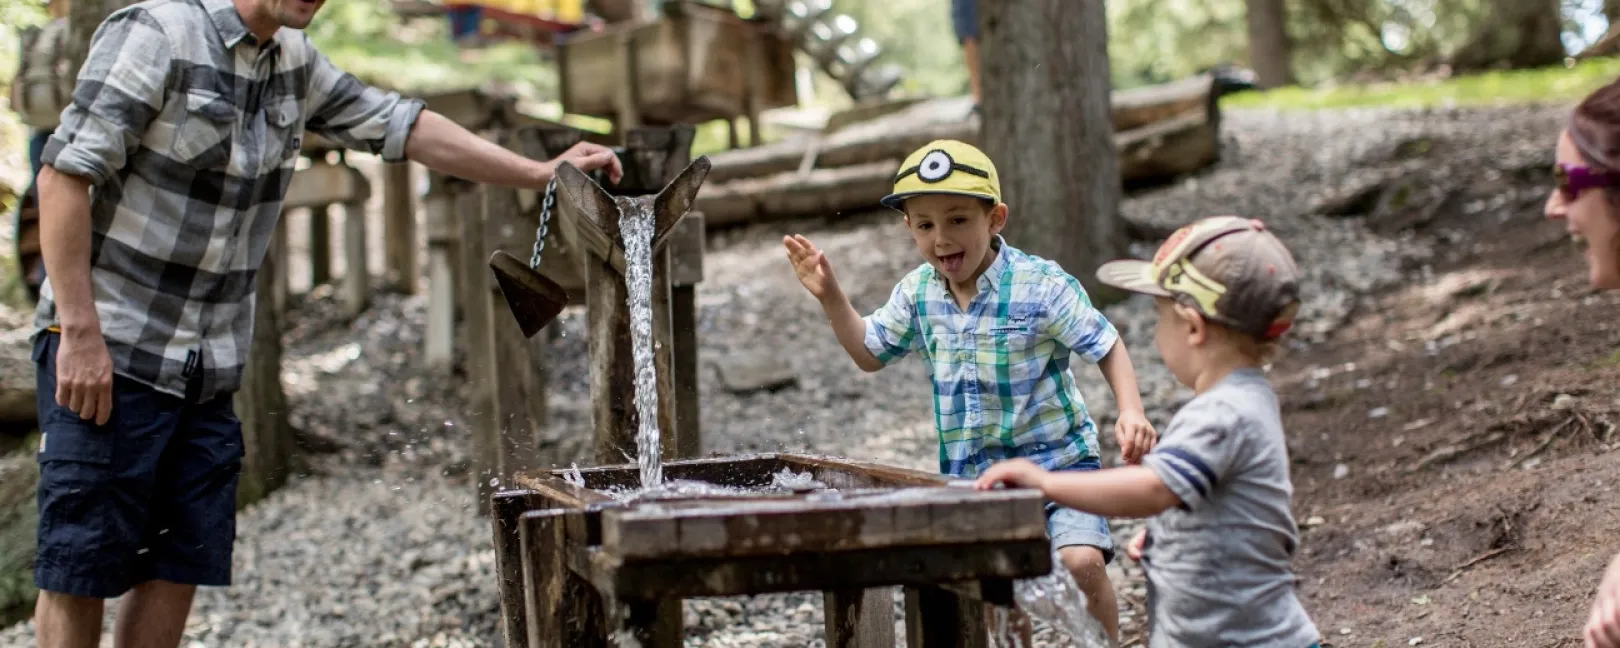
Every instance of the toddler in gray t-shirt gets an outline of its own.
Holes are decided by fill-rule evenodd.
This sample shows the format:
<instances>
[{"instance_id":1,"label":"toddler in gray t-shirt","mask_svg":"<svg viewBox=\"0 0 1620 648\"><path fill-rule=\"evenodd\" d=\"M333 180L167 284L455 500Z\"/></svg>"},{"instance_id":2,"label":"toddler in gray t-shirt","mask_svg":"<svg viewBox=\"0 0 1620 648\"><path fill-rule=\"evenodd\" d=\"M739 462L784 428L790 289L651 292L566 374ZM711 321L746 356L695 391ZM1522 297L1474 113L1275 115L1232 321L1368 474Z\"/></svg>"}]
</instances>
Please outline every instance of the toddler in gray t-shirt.
<instances>
[{"instance_id":1,"label":"toddler in gray t-shirt","mask_svg":"<svg viewBox=\"0 0 1620 648\"><path fill-rule=\"evenodd\" d=\"M1297 598L1291 560L1299 540L1291 509L1292 490L1287 452L1277 398L1260 368L1291 324L1298 307L1298 271L1288 250L1257 221L1228 216L1197 221L1173 233L1151 261L1113 261L1097 271L1103 282L1156 297L1158 312L1155 343L1165 364L1178 380L1197 394L1174 417L1142 465L1078 473L1049 473L1029 461L1015 460L995 464L978 479L980 489L1002 484L1036 488L1062 506L1109 517L1150 517L1147 530L1131 543L1127 553L1145 566L1149 582L1149 646L1231 646L1309 648L1318 644L1320 634Z\"/></svg>"}]
</instances>

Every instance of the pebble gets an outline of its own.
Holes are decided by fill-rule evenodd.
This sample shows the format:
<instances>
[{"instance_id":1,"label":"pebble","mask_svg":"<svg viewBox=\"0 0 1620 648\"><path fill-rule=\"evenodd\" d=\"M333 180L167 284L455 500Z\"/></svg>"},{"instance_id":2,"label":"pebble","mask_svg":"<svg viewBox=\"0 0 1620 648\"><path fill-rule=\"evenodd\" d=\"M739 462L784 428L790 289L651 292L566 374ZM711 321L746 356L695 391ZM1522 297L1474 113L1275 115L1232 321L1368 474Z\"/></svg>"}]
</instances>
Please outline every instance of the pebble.
<instances>
[{"instance_id":1,"label":"pebble","mask_svg":"<svg viewBox=\"0 0 1620 648\"><path fill-rule=\"evenodd\" d=\"M200 590L183 644L323 648L331 646L500 646L498 599L488 520L475 516L468 454L464 380L427 373L420 358L426 297L379 293L370 312L348 322L328 290L298 306L285 333L284 376L293 421L306 448L290 485L239 515L233 587ZM714 234L704 263L705 279L698 292L703 452L732 454L783 451L823 453L926 470L937 470L930 390L921 362L910 358L879 373L863 373L843 354L817 302L804 291L784 260L779 239L788 232L804 233L825 252L857 310L868 313L886 301L895 282L920 262L912 242L891 212L759 225ZM1203 216L1231 213L1260 218L1290 247L1302 269L1304 305L1285 353L1299 353L1337 329L1361 296L1413 273L1435 253L1426 236L1374 233L1360 216L1314 214L1333 195L1401 179L1420 187L1502 170L1504 185L1520 170L1550 165L1553 139L1566 107L1404 110L1342 110L1296 113L1233 110L1223 114L1223 160L1217 167L1183 182L1126 199L1121 210L1134 222L1169 229ZM686 602L687 647L797 648L825 645L819 593L791 593ZM591 418L584 311L566 310L549 342L549 426L541 447L556 467L589 464ZM1176 408L1193 395L1164 369L1153 343L1153 300L1137 296L1104 309L1130 349L1149 419L1162 433ZM730 395L714 380L714 360L762 354L788 364L798 380L779 390ZM1111 390L1095 367L1076 363L1075 377L1100 430L1108 464L1119 463L1110 432L1115 413ZM1123 601L1143 598L1143 574L1122 552L1117 580L1127 630L1143 623ZM0 646L32 646L29 622L0 631ZM1403 159L1404 144L1427 139L1444 157ZM1111 520L1117 546L1124 547L1142 522ZM1036 647L1068 645L1053 628L1037 624ZM1487 195L1467 195L1484 211L1508 209ZM1146 258L1155 244L1138 243L1130 254ZM1355 367L1324 369L1321 380ZM1302 527L1325 524L1313 515Z\"/></svg>"}]
</instances>

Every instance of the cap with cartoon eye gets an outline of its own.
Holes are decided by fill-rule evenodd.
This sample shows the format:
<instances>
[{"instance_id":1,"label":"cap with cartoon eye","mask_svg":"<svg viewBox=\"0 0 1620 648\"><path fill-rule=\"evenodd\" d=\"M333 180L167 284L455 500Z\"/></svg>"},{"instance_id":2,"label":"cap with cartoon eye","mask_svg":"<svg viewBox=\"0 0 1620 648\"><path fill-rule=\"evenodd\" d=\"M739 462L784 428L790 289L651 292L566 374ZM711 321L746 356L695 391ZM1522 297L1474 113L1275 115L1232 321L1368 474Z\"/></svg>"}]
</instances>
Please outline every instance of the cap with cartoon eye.
<instances>
[{"instance_id":1,"label":"cap with cartoon eye","mask_svg":"<svg viewBox=\"0 0 1620 648\"><path fill-rule=\"evenodd\" d=\"M919 178L927 182L936 182L944 179L950 175L954 163L949 154L942 150L935 150L928 153L921 162L918 169Z\"/></svg>"}]
</instances>

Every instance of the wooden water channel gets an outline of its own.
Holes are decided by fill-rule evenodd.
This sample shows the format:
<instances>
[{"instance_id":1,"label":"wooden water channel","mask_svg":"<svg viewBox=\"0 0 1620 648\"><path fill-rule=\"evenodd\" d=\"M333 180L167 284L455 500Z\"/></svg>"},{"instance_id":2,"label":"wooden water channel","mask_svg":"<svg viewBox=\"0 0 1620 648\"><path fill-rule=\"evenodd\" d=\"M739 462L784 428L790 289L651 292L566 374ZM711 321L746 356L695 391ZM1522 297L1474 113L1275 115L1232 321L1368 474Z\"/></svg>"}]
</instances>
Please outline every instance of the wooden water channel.
<instances>
[{"instance_id":1,"label":"wooden water channel","mask_svg":"<svg viewBox=\"0 0 1620 648\"><path fill-rule=\"evenodd\" d=\"M1054 567L1040 493L1026 489L978 491L948 487L940 475L868 463L795 454L775 454L684 460L665 464L665 478L752 489L769 486L777 472L808 473L837 495L798 492L664 499L629 504L614 499L603 491L637 486L637 466L621 465L580 470L583 486L570 482L563 470L518 475L515 487L495 494L493 521L505 645L531 648L621 646L671 648L683 645L681 599L822 590L828 648L891 648L896 645L892 588L904 588L906 645L912 648L981 648L987 645L985 605L1014 606L1013 580L1046 575Z\"/></svg>"}]
</instances>

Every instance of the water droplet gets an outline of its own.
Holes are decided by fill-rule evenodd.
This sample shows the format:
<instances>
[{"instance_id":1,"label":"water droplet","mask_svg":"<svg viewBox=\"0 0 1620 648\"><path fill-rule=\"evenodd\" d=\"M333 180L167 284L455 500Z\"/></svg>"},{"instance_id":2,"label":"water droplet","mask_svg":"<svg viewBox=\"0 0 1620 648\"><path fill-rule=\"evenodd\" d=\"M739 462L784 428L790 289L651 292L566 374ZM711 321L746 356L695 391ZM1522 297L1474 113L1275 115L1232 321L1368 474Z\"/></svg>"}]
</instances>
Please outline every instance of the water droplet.
<instances>
[{"instance_id":1,"label":"water droplet","mask_svg":"<svg viewBox=\"0 0 1620 648\"><path fill-rule=\"evenodd\" d=\"M497 487L499 484L499 478L491 478L488 484L492 487Z\"/></svg>"}]
</instances>

